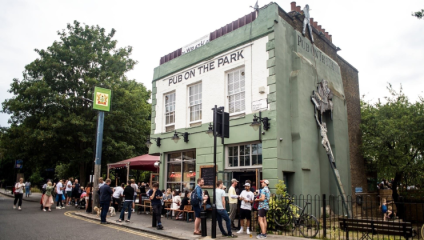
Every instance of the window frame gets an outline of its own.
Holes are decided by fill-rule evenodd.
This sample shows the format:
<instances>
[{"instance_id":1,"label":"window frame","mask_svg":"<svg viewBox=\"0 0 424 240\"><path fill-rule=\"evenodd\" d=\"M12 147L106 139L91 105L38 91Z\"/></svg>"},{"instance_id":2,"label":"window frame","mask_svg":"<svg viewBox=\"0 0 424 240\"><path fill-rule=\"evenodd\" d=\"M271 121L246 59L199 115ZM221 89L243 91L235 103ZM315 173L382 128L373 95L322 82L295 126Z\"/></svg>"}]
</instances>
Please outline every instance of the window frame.
<instances>
[{"instance_id":1,"label":"window frame","mask_svg":"<svg viewBox=\"0 0 424 240\"><path fill-rule=\"evenodd\" d=\"M230 115L230 116L235 115L241 114L246 112L246 67L243 65L227 71L225 73L226 85L226 89L228 105L228 111ZM233 73L238 71L238 72L244 72L244 76L240 73L239 73L239 77L242 76L244 77L243 90L243 91L240 90L239 92L230 94L230 83L229 74ZM231 106L230 108L231 101L231 97L236 95L237 94L241 94L244 93L244 103L243 107L240 107L240 111L235 111L235 106L236 104L234 103L234 112L231 112ZM234 100L234 102L238 101L241 101L241 99L239 100ZM240 88L242 88L241 85Z\"/></svg>"},{"instance_id":2,"label":"window frame","mask_svg":"<svg viewBox=\"0 0 424 240\"><path fill-rule=\"evenodd\" d=\"M256 141L254 142L239 143L235 144L227 145L225 151L226 149L225 158L225 165L226 169L253 169L262 168L263 164L263 151L262 142L258 142ZM250 154L249 152L250 160L250 165L248 166L240 166L240 146L244 146L245 145L250 145ZM237 152L238 166L230 166L230 151L229 147L237 147ZM255 155L256 156L260 155L262 160L262 164L258 165L252 165L253 161L252 155L253 156ZM252 146L256 144L260 144L261 146L261 154L252 154L253 149Z\"/></svg>"},{"instance_id":3,"label":"window frame","mask_svg":"<svg viewBox=\"0 0 424 240\"><path fill-rule=\"evenodd\" d=\"M195 187L197 183L196 184L197 176L196 177L195 175L193 182L190 181L186 182L184 180L184 175L183 177L184 171L184 163L188 163L189 162L194 163L194 170L193 172L197 175L196 168L197 160L197 156L196 149L189 149L185 150L165 153L165 169L164 174L165 172L163 179L165 184L164 187L166 189L168 188L168 184L180 184L180 188L179 189L182 194L184 190L184 185L185 183L194 184L193 186ZM182 176L180 181L168 181L169 168L170 156L172 154L176 154L176 153L180 154L181 158L182 158L184 153L188 153L186 152L194 152L195 159L185 160L181 160L181 165L180 163L181 171L181 176ZM174 190L176 189L171 189Z\"/></svg>"},{"instance_id":4,"label":"window frame","mask_svg":"<svg viewBox=\"0 0 424 240\"><path fill-rule=\"evenodd\" d=\"M191 124L202 122L203 112L203 89L202 82L200 81L187 86L187 92L188 110L188 123ZM199 85L200 85L200 94L198 91L197 95L200 95L200 103L193 105L191 105L190 98L190 88L195 86ZM191 108L200 105L200 112L199 110L200 119L192 121L191 120Z\"/></svg>"},{"instance_id":5,"label":"window frame","mask_svg":"<svg viewBox=\"0 0 424 240\"><path fill-rule=\"evenodd\" d=\"M166 133L166 127L174 126L174 130L175 129L176 115L176 91L174 91L166 93L162 96L164 96L164 129ZM167 110L167 106L166 97L172 95L174 95L173 108L174 109L173 114L173 118L174 122L172 123L167 124L167 120L168 114L170 114L171 112L168 113Z\"/></svg>"}]
</instances>

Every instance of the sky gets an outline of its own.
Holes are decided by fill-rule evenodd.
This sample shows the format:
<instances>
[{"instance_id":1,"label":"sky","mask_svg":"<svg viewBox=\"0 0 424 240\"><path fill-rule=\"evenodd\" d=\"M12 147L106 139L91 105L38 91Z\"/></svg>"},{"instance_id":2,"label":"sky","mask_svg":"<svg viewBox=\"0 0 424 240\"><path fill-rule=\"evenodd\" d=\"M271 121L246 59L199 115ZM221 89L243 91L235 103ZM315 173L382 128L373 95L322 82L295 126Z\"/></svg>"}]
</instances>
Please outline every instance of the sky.
<instances>
[{"instance_id":1,"label":"sky","mask_svg":"<svg viewBox=\"0 0 424 240\"><path fill-rule=\"evenodd\" d=\"M100 0L0 0L0 102L13 97L8 91L14 78L22 79L23 68L38 57L33 49L45 49L55 41L59 40L58 31L66 28L67 23L71 23L75 20L88 25L98 25L109 31L113 28L117 31L115 35L119 47L133 46L132 58L138 62L134 69L127 74L128 77L142 83L150 90L153 77L153 69L158 66L161 57L251 12L256 0L184 0L140 1L130 0L122 1ZM332 35L333 43L342 49L338 53L359 71L360 94L365 96L365 100L373 102L389 94L386 88L389 82L398 90L402 84L404 93L413 101L418 100L418 96L424 96L424 21L411 16L412 12L424 9L424 2L417 0L404 1L380 0L367 1L313 0L305 1L297 1L297 5L303 7L309 3L311 17ZM290 1L275 0L286 12L290 11ZM0 126L8 126L8 114L0 113ZM270 2L259 0L260 7Z\"/></svg>"}]
</instances>

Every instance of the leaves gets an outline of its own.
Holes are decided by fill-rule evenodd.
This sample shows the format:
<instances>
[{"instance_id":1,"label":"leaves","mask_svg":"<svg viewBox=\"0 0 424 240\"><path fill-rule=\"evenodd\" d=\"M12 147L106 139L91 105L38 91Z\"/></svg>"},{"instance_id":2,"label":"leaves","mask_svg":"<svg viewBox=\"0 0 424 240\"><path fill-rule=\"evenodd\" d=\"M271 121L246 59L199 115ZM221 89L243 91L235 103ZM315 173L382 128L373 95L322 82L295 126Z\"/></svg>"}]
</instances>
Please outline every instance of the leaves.
<instances>
[{"instance_id":1,"label":"leaves","mask_svg":"<svg viewBox=\"0 0 424 240\"><path fill-rule=\"evenodd\" d=\"M411 14L413 15L412 16L419 18L417 19L422 19L423 18L424 10L423 8L422 10Z\"/></svg>"},{"instance_id":2,"label":"leaves","mask_svg":"<svg viewBox=\"0 0 424 240\"><path fill-rule=\"evenodd\" d=\"M21 157L31 166L40 166L40 169L53 168L59 163L69 164L70 171L75 177L79 171L81 178L85 178L91 168L91 162L93 158L97 120L97 112L93 111L90 103L82 99L87 98L91 100L95 86L112 89L112 111L106 114L104 127L102 163L115 162L148 152L142 138L150 133L150 115L151 107L149 103L150 93L143 84L127 79L125 74L132 69L137 62L130 58L132 46L117 48L117 40L113 39L116 32L113 28L108 34L105 29L98 26L90 26L74 21L73 25L68 23L66 30L57 31L61 41L56 41L46 49L35 49L39 57L25 67L22 80L14 79L9 90L14 96L2 102L3 112L11 115L10 121L11 127L5 130L0 142L7 150L8 162ZM28 168L24 171L33 171Z\"/></svg>"}]
</instances>

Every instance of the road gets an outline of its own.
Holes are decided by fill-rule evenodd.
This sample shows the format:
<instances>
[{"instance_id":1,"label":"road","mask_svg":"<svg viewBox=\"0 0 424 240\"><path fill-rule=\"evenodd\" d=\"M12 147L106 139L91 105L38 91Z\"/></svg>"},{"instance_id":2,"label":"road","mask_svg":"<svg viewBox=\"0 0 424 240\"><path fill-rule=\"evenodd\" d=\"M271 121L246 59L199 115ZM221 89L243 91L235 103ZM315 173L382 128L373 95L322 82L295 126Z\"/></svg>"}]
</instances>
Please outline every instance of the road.
<instances>
[{"instance_id":1,"label":"road","mask_svg":"<svg viewBox=\"0 0 424 240\"><path fill-rule=\"evenodd\" d=\"M42 240L53 239L62 239L71 240L75 239L82 240L99 239L106 240L129 239L167 239L162 236L155 235L148 233L133 230L123 227L111 224L101 225L99 221L95 221L73 215L71 211L75 211L75 207L69 207L65 209L58 210L53 207L51 212L42 212L38 203L23 201L22 206L22 211L13 208L13 199L0 194L0 240L33 240L38 239Z\"/></svg>"}]
</instances>

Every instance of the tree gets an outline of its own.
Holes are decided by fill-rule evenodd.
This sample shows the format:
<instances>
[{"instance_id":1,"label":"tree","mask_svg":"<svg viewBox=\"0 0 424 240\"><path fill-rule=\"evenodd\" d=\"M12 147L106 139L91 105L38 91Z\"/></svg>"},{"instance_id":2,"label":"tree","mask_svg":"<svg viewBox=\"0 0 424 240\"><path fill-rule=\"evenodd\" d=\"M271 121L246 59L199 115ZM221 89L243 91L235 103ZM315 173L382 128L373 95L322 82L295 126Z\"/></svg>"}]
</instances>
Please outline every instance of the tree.
<instances>
[{"instance_id":1,"label":"tree","mask_svg":"<svg viewBox=\"0 0 424 240\"><path fill-rule=\"evenodd\" d=\"M409 102L408 97L402 92L402 88L397 93L389 83L388 89L391 96L385 97L386 103L378 102L374 104L368 103L361 101L361 112L362 148L364 158L375 164L381 177L389 178L394 176L394 182L392 183L393 197L397 202L399 195L397 189L398 185L405 176L421 172L424 170L423 152L424 148L424 108L423 100L413 103Z\"/></svg>"},{"instance_id":2,"label":"tree","mask_svg":"<svg viewBox=\"0 0 424 240\"><path fill-rule=\"evenodd\" d=\"M26 161L26 166L36 166L40 169L53 168L59 163L68 164L74 177L79 176L81 182L85 184L85 178L91 168L94 157L95 137L97 114L92 109L91 104L82 98L92 98L94 87L101 86L112 90L112 111L106 114L104 129L102 163L114 162L139 155L147 151L143 136L147 136L150 131L150 112L151 107L149 103L150 93L143 84L127 79L125 74L132 69L137 62L131 59L132 47L117 48L117 41L113 39L116 32L113 28L108 34L105 29L98 26L90 26L74 21L73 25L68 23L66 30L57 31L61 41L56 41L45 50L35 49L39 57L25 67L22 80L14 79L9 92L15 96L3 102L3 112L11 115L11 128L7 130L2 138L8 141L8 149L9 161L18 156Z\"/></svg>"},{"instance_id":3,"label":"tree","mask_svg":"<svg viewBox=\"0 0 424 240\"><path fill-rule=\"evenodd\" d=\"M419 18L417 19L422 19L423 18L424 10L423 8L422 10L411 14L413 15L412 16Z\"/></svg>"}]
</instances>

